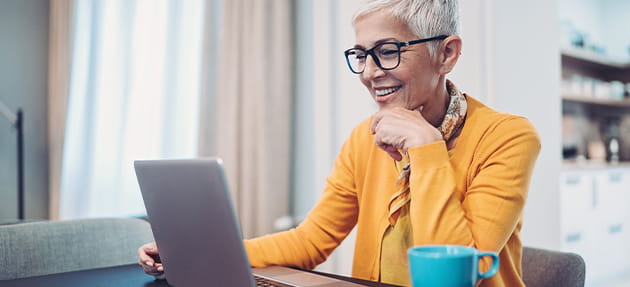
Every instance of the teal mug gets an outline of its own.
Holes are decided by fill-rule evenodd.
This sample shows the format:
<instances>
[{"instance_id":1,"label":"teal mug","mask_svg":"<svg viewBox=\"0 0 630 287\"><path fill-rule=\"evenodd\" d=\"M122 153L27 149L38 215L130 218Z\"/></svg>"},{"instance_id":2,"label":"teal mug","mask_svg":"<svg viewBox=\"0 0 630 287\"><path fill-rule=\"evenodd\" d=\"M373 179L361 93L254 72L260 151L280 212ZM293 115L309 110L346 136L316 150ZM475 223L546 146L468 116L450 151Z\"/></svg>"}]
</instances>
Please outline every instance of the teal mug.
<instances>
[{"instance_id":1,"label":"teal mug","mask_svg":"<svg viewBox=\"0 0 630 287\"><path fill-rule=\"evenodd\" d=\"M452 245L427 245L412 247L408 251L409 266L412 286L417 287L427 287L431 286L450 287L474 287L478 280L492 277L498 271L499 265L499 259L497 253L493 252L482 252L472 247ZM489 270L483 273L479 272L478 262L481 258L487 256L492 257L492 264Z\"/></svg>"}]
</instances>

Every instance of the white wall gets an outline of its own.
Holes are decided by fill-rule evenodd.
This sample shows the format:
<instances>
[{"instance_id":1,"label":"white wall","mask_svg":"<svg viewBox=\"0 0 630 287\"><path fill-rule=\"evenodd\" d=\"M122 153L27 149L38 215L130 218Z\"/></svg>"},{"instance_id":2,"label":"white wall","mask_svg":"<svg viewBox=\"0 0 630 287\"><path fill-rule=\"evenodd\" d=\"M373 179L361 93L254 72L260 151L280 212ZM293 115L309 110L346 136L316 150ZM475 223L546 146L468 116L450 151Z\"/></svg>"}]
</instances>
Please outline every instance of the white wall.
<instances>
[{"instance_id":1,"label":"white wall","mask_svg":"<svg viewBox=\"0 0 630 287\"><path fill-rule=\"evenodd\" d=\"M582 32L585 33L587 43L596 44L603 47L609 57L615 58L621 60L630 61L630 1L626 0L558 0L559 12L559 18L563 25L569 25Z\"/></svg>"},{"instance_id":2,"label":"white wall","mask_svg":"<svg viewBox=\"0 0 630 287\"><path fill-rule=\"evenodd\" d=\"M602 21L604 14L603 6L601 4L604 0L558 0L558 8L563 8L558 10L559 19L563 26L569 26L574 28L585 34L586 38L585 40L590 42L601 43L604 41L604 26Z\"/></svg>"},{"instance_id":3,"label":"white wall","mask_svg":"<svg viewBox=\"0 0 630 287\"><path fill-rule=\"evenodd\" d=\"M603 6L603 11L602 24L604 32L605 42L608 52L611 57L627 61L630 61L630 1L626 0L608 0L600 2Z\"/></svg>"},{"instance_id":4,"label":"white wall","mask_svg":"<svg viewBox=\"0 0 630 287\"><path fill-rule=\"evenodd\" d=\"M463 90L498 109L528 117L539 131L543 146L533 178L529 200L525 213L524 242L529 245L553 248L559 248L558 178L560 166L560 138L559 57L557 43L558 33L555 1L535 0L525 2L514 0L495 1L487 0L462 0L462 36L464 40L464 49L461 60L451 77ZM303 216L318 198L339 148L353 127L376 110L376 106L356 77L347 70L342 51L354 44L354 34L350 21L358 1L309 0L297 2L297 76L295 111L297 124L293 190L294 214ZM320 269L345 274L351 273L353 240L351 236ZM537 20L532 24L531 17Z\"/></svg>"}]
</instances>

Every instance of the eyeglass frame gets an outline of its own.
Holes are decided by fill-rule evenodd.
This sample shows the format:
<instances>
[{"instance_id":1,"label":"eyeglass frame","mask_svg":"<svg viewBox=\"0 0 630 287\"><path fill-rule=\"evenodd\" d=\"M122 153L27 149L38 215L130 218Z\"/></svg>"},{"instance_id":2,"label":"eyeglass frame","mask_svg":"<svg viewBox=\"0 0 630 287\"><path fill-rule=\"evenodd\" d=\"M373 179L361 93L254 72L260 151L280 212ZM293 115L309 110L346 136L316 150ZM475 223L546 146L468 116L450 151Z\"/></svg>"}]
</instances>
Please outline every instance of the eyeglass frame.
<instances>
[{"instance_id":1,"label":"eyeglass frame","mask_svg":"<svg viewBox=\"0 0 630 287\"><path fill-rule=\"evenodd\" d=\"M365 63L361 71L357 72L353 69L348 56L351 51L356 50L362 50L365 54L371 56L377 66L378 67L383 70L392 70L397 68L400 64L400 56L401 52L400 48L403 47L418 44L432 41L437 40L443 40L450 36L447 35L440 35L438 36L405 42L382 42L367 50L363 48L359 47L355 47L348 49L344 51L344 55L346 59L347 64L352 73L357 74L362 74L365 70ZM390 68L386 68L382 67L379 57L373 51L378 47L385 45L386 44L391 44L396 45L397 49L397 61L396 65ZM365 59L367 60L367 55Z\"/></svg>"}]
</instances>

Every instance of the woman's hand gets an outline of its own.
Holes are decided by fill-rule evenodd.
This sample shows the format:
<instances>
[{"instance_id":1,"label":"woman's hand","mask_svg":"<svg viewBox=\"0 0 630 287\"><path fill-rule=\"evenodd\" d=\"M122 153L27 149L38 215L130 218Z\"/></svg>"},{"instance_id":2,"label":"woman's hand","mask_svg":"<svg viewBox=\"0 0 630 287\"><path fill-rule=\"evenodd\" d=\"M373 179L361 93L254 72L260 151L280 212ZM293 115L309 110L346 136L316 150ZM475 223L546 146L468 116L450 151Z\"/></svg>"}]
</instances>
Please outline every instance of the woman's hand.
<instances>
[{"instance_id":1,"label":"woman's hand","mask_svg":"<svg viewBox=\"0 0 630 287\"><path fill-rule=\"evenodd\" d=\"M400 161L402 157L399 150L405 152L411 148L443 140L440 132L425 119L419 111L415 110L409 110L398 107L395 108L383 109L376 113L373 120L370 133L374 134L374 140L376 145L385 151L396 161Z\"/></svg>"},{"instance_id":2,"label":"woman's hand","mask_svg":"<svg viewBox=\"0 0 630 287\"><path fill-rule=\"evenodd\" d=\"M159 257L158 248L155 242L151 242L141 246L137 251L139 264L141 265L145 273L154 276L158 279L165 279L164 268L161 262Z\"/></svg>"}]
</instances>

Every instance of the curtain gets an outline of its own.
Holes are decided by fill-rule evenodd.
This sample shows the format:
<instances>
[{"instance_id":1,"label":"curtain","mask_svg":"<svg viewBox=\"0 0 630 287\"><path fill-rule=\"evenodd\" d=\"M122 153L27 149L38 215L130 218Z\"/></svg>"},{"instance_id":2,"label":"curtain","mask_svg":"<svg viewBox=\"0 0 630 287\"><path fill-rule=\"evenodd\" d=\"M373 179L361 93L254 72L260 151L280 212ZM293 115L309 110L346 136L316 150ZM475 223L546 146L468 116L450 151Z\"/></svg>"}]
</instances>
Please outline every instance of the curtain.
<instances>
[{"instance_id":1,"label":"curtain","mask_svg":"<svg viewBox=\"0 0 630 287\"><path fill-rule=\"evenodd\" d=\"M289 213L289 192L291 147L292 50L292 1L211 0L185 1L99 1L75 0L72 48L72 56L66 64L70 72L65 137L56 140L63 145L58 200L59 218L143 215L144 209L133 171L133 160L144 158L192 157L218 156L224 159L227 176L245 238L274 232L274 220ZM55 198L51 198L51 206L55 206Z\"/></svg>"},{"instance_id":2,"label":"curtain","mask_svg":"<svg viewBox=\"0 0 630 287\"><path fill-rule=\"evenodd\" d=\"M220 9L222 15L217 57L216 85L215 89L207 89L205 104L200 105L201 113L207 120L202 122L200 142L200 155L217 155L224 160L226 173L241 224L243 234L246 238L274 232L274 221L278 218L289 214L289 195L291 123L292 42L292 0L233 0L222 2ZM205 76L213 75L212 71L205 71ZM206 41L206 45L217 44L212 41Z\"/></svg>"},{"instance_id":3,"label":"curtain","mask_svg":"<svg viewBox=\"0 0 630 287\"><path fill-rule=\"evenodd\" d=\"M66 109L69 90L70 73L72 49L73 12L74 6L74 0L52 0L50 3L50 28L49 32L50 38L49 65L48 124L49 168L49 188L50 192L49 209L49 217L52 219L58 219L59 215L59 201L61 182L61 174L63 147L67 109Z\"/></svg>"},{"instance_id":4,"label":"curtain","mask_svg":"<svg viewBox=\"0 0 630 287\"><path fill-rule=\"evenodd\" d=\"M67 114L63 147L61 182L59 201L59 215L60 219L91 217L141 215L145 212L133 169L133 160L154 158L193 157L197 155L198 108L200 86L204 1L153 0L138 1L116 0L100 1L76 0L75 17Z\"/></svg>"}]
</instances>

